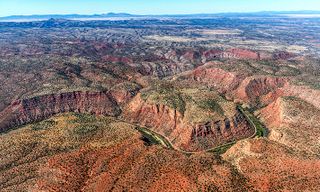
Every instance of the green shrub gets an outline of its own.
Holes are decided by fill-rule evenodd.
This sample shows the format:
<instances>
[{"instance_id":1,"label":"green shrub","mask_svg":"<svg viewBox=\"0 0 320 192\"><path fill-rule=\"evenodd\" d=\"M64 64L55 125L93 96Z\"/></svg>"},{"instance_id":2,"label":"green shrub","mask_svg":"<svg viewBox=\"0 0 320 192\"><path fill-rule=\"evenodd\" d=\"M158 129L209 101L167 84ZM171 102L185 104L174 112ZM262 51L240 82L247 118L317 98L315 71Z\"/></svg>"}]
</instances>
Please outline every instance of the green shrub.
<instances>
[{"instance_id":1,"label":"green shrub","mask_svg":"<svg viewBox=\"0 0 320 192\"><path fill-rule=\"evenodd\" d=\"M76 136L85 136L89 134L95 133L98 128L98 126L96 125L78 125L80 126L76 126L73 130L73 134Z\"/></svg>"},{"instance_id":2,"label":"green shrub","mask_svg":"<svg viewBox=\"0 0 320 192\"><path fill-rule=\"evenodd\" d=\"M167 82L157 82L153 84L152 89L146 90L142 92L141 97L145 101L149 99L154 103L163 104L178 111L182 114L184 114L186 105L184 100L180 92L177 90L175 88L171 83Z\"/></svg>"},{"instance_id":3,"label":"green shrub","mask_svg":"<svg viewBox=\"0 0 320 192\"><path fill-rule=\"evenodd\" d=\"M224 115L224 111L220 105L214 100L210 99L206 100L203 100L199 102L198 103L199 107L204 108L202 109L208 110L212 112L216 112L221 115Z\"/></svg>"},{"instance_id":4,"label":"green shrub","mask_svg":"<svg viewBox=\"0 0 320 192\"><path fill-rule=\"evenodd\" d=\"M87 123L94 122L96 121L96 117L94 115L83 113L74 113L74 115L76 118L77 119L70 121L73 123Z\"/></svg>"},{"instance_id":5,"label":"green shrub","mask_svg":"<svg viewBox=\"0 0 320 192\"><path fill-rule=\"evenodd\" d=\"M52 127L57 124L54 120L47 120L39 122L38 122L32 125L31 128L33 130L38 131L36 130L41 130L46 129Z\"/></svg>"}]
</instances>

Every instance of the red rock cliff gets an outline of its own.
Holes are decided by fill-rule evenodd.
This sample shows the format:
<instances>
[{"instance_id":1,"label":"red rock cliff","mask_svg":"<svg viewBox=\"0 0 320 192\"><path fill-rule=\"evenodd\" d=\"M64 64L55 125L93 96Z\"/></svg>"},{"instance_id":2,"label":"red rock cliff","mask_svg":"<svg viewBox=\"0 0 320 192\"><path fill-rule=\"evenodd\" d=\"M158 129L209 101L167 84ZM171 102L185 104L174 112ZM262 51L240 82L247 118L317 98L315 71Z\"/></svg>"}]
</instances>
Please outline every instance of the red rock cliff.
<instances>
[{"instance_id":1,"label":"red rock cliff","mask_svg":"<svg viewBox=\"0 0 320 192\"><path fill-rule=\"evenodd\" d=\"M146 126L163 135L177 147L183 150L190 151L199 151L209 149L214 147L236 139L239 139L251 136L255 132L250 127L243 115L238 110L235 117L222 119L216 121L193 124L187 121L185 117L178 111L162 104L151 104L141 99L140 94L138 94L128 105L124 110L123 115L125 119L134 123L138 123L142 126Z\"/></svg>"},{"instance_id":2,"label":"red rock cliff","mask_svg":"<svg viewBox=\"0 0 320 192\"><path fill-rule=\"evenodd\" d=\"M110 93L104 92L91 92L87 91L83 92L79 91L77 92L71 92L58 94L54 94L41 96L25 99L14 101L3 111L0 114L0 132L7 131L12 127L21 125L35 121L38 121L49 117L53 115L58 113L69 112L83 112L90 113L98 115L106 115L117 116L121 112L113 98Z\"/></svg>"},{"instance_id":3,"label":"red rock cliff","mask_svg":"<svg viewBox=\"0 0 320 192\"><path fill-rule=\"evenodd\" d=\"M285 78L273 77L259 76L256 76L252 77L248 77L244 80L241 83L238 88L234 92L234 98L238 99L242 101L251 103L254 102L262 96L263 96L282 87L283 87L287 84L287 80Z\"/></svg>"}]
</instances>

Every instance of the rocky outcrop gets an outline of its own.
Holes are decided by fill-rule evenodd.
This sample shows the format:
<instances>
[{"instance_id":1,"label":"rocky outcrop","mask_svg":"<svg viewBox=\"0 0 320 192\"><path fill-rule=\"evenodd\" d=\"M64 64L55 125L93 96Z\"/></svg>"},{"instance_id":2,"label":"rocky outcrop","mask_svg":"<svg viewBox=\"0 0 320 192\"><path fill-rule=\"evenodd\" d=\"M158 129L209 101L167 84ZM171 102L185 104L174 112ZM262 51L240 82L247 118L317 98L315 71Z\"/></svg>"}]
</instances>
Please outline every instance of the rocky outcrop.
<instances>
[{"instance_id":1,"label":"rocky outcrop","mask_svg":"<svg viewBox=\"0 0 320 192\"><path fill-rule=\"evenodd\" d=\"M215 63L208 63L204 65L197 68L191 72L183 74L180 79L185 79L195 81L198 83L205 84L206 86L213 87L228 98L236 101L250 104L255 105L259 103L260 99L263 104L268 104L272 102L276 99L283 94L282 88L288 87L288 80L285 78L277 77L259 76L255 76L245 77L245 75L234 73L236 72L229 72L225 70L215 67ZM291 90L286 92L294 92L294 90L290 89Z\"/></svg>"},{"instance_id":2,"label":"rocky outcrop","mask_svg":"<svg viewBox=\"0 0 320 192\"><path fill-rule=\"evenodd\" d=\"M280 127L283 121L283 110L282 112L283 106L282 108L283 103L281 98L278 98L278 99L270 104L266 107L260 110L261 117L268 126L269 127Z\"/></svg>"},{"instance_id":3,"label":"rocky outcrop","mask_svg":"<svg viewBox=\"0 0 320 192\"><path fill-rule=\"evenodd\" d=\"M5 110L0 113L0 132L6 131L13 127L36 121L42 120L51 116L55 114L66 112L75 112L84 113L82 112L90 113L98 115L106 115L115 116L119 115L121 111L118 107L116 102L113 98L110 93L106 92L99 92L80 91L76 92L72 92L57 94L46 95L25 99L17 100L12 102Z\"/></svg>"},{"instance_id":4,"label":"rocky outcrop","mask_svg":"<svg viewBox=\"0 0 320 192\"><path fill-rule=\"evenodd\" d=\"M187 126L183 121L183 116L181 113L162 104L150 104L145 101L141 98L140 93L124 108L123 115L125 119L138 124L145 126L152 127L154 131L155 131L167 137L176 139L176 142L181 143L187 143L190 138L191 129L187 129L183 132L183 128Z\"/></svg>"},{"instance_id":5,"label":"rocky outcrop","mask_svg":"<svg viewBox=\"0 0 320 192\"><path fill-rule=\"evenodd\" d=\"M141 86L135 83L125 82L127 83L121 83L111 88L110 93L116 102L120 105L124 104L128 102L138 93L141 88Z\"/></svg>"},{"instance_id":6,"label":"rocky outcrop","mask_svg":"<svg viewBox=\"0 0 320 192\"><path fill-rule=\"evenodd\" d=\"M246 59L259 60L260 58L260 54L256 52L250 50L234 48L235 49L221 50L210 50L203 52L202 57L202 61L205 62L214 59Z\"/></svg>"},{"instance_id":7,"label":"rocky outcrop","mask_svg":"<svg viewBox=\"0 0 320 192\"><path fill-rule=\"evenodd\" d=\"M318 90L312 89L306 86L298 86L292 85L287 83L286 85L277 89L276 89L261 97L261 102L266 105L271 103L275 101L279 98L285 96L293 96L301 99L313 105L319 109L320 109L320 100L317 98L320 98L320 91Z\"/></svg>"},{"instance_id":8,"label":"rocky outcrop","mask_svg":"<svg viewBox=\"0 0 320 192\"><path fill-rule=\"evenodd\" d=\"M182 72L183 72L194 69L195 66L191 63L187 63L182 65L179 63L160 63L155 63L143 62L140 64L136 64L136 67L144 71L144 73L150 75L155 76L161 78L178 74Z\"/></svg>"},{"instance_id":9,"label":"rocky outcrop","mask_svg":"<svg viewBox=\"0 0 320 192\"><path fill-rule=\"evenodd\" d=\"M173 50L169 50L168 52L164 52L158 51L156 55L163 58L167 60L173 61L175 63L190 63L195 62L197 63L202 62L203 64L209 61L220 59L248 60L286 60L294 57L297 55L284 51L267 52L265 51L256 51L247 49L237 48L232 48L224 50L222 49L188 50L181 50L177 49Z\"/></svg>"},{"instance_id":10,"label":"rocky outcrop","mask_svg":"<svg viewBox=\"0 0 320 192\"><path fill-rule=\"evenodd\" d=\"M285 78L275 77L257 76L253 76L255 77L248 77L244 80L241 83L237 89L238 90L235 90L233 94L235 98L242 101L243 102L253 103L260 99L260 97L261 97L286 85L287 84L287 80Z\"/></svg>"},{"instance_id":11,"label":"rocky outcrop","mask_svg":"<svg viewBox=\"0 0 320 192\"><path fill-rule=\"evenodd\" d=\"M320 147L318 144L318 139L320 136L320 110L313 105L297 97L280 97L274 102L259 111L259 115L261 119L264 123L270 130L269 139L273 140L291 147L297 150L310 153L319 154L320 152Z\"/></svg>"},{"instance_id":12,"label":"rocky outcrop","mask_svg":"<svg viewBox=\"0 0 320 192\"><path fill-rule=\"evenodd\" d=\"M193 123L188 121L185 116L178 111L162 104L153 104L143 100L139 94L129 103L129 104L124 110L123 117L127 120L131 122L137 123L143 126L149 127L153 130L165 136L175 147L188 151L200 151L212 148L230 141L239 139L251 136L254 132L242 114L238 110L235 116L231 117L226 117L220 120L216 120L200 123Z\"/></svg>"},{"instance_id":13,"label":"rocky outcrop","mask_svg":"<svg viewBox=\"0 0 320 192\"><path fill-rule=\"evenodd\" d=\"M254 129L250 127L248 122L240 111L236 112L235 116L216 121L208 122L201 124L197 124L192 127L191 139L188 144L190 149L201 150L206 149L236 140L241 139L252 136L254 133Z\"/></svg>"},{"instance_id":14,"label":"rocky outcrop","mask_svg":"<svg viewBox=\"0 0 320 192\"><path fill-rule=\"evenodd\" d=\"M206 68L209 66L205 65L203 67L199 67L193 71L190 75L192 79L198 82L205 83L206 85L211 86L223 93L236 89L239 85L243 78L235 73L229 72L219 68Z\"/></svg>"},{"instance_id":15,"label":"rocky outcrop","mask_svg":"<svg viewBox=\"0 0 320 192\"><path fill-rule=\"evenodd\" d=\"M235 135L238 133L239 129L241 129L244 127L249 127L249 125L244 116L239 111L235 116L230 119L229 118L225 118L225 119L213 122L208 122L204 124L197 124L194 128L193 126L191 138L194 140L200 137L204 138L209 136L214 137L221 137L221 136L225 138L229 137L231 135Z\"/></svg>"},{"instance_id":16,"label":"rocky outcrop","mask_svg":"<svg viewBox=\"0 0 320 192\"><path fill-rule=\"evenodd\" d=\"M228 59L232 58L237 59L248 59L259 60L260 58L259 53L249 50L243 49L238 49L234 48L236 49L230 49L224 52L222 57L224 58L228 58Z\"/></svg>"},{"instance_id":17,"label":"rocky outcrop","mask_svg":"<svg viewBox=\"0 0 320 192\"><path fill-rule=\"evenodd\" d=\"M272 58L276 60L286 60L292 58L296 56L295 54L284 51L281 51L277 52L273 53L273 54Z\"/></svg>"}]
</instances>

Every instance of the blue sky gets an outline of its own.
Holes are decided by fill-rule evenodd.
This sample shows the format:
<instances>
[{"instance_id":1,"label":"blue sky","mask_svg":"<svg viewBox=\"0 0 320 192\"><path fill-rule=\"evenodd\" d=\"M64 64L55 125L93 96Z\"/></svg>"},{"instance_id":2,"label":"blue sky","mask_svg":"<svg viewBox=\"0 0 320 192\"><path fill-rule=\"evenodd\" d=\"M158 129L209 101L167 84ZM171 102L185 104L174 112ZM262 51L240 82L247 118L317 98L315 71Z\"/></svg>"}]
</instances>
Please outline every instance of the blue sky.
<instances>
[{"instance_id":1,"label":"blue sky","mask_svg":"<svg viewBox=\"0 0 320 192\"><path fill-rule=\"evenodd\" d=\"M0 16L17 15L46 14L69 14L73 13L84 14L105 13L112 12L123 12L135 14L177 14L200 13L234 12L243 12L289 10L320 10L320 0L0 0Z\"/></svg>"}]
</instances>

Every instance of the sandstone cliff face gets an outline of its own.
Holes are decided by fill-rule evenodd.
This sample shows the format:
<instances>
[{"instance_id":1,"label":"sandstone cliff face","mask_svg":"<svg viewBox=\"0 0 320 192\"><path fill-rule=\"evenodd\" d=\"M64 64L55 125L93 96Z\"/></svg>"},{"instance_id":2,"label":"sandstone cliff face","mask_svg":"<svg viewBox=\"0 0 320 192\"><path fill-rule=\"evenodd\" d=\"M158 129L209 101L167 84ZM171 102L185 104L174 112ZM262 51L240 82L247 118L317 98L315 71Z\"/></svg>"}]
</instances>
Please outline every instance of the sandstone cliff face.
<instances>
[{"instance_id":1,"label":"sandstone cliff face","mask_svg":"<svg viewBox=\"0 0 320 192\"><path fill-rule=\"evenodd\" d=\"M313 105L319 109L320 109L320 100L317 98L320 98L320 92L319 90L315 90L305 86L297 86L286 83L285 86L279 88L274 90L263 96L261 98L262 103L267 104L269 104L275 101L279 98L285 96L293 96L301 99Z\"/></svg>"},{"instance_id":2,"label":"sandstone cliff face","mask_svg":"<svg viewBox=\"0 0 320 192\"><path fill-rule=\"evenodd\" d=\"M198 82L204 83L210 86L212 86L221 92L224 93L234 89L239 86L240 81L241 83L242 78L238 75L234 73L228 72L222 69L216 68L206 68L206 66L202 67L200 67L193 71L191 75L193 80L197 81Z\"/></svg>"},{"instance_id":3,"label":"sandstone cliff face","mask_svg":"<svg viewBox=\"0 0 320 192\"><path fill-rule=\"evenodd\" d=\"M284 86L287 84L287 80L285 78L273 77L257 76L259 77L248 77L243 81L241 83L237 89L233 94L235 98L245 102L252 103L256 102L258 100L263 96Z\"/></svg>"},{"instance_id":4,"label":"sandstone cliff face","mask_svg":"<svg viewBox=\"0 0 320 192\"><path fill-rule=\"evenodd\" d=\"M114 90L110 91L110 93L115 100L118 104L123 104L129 101L132 97L136 95L136 92L134 91L130 92L132 91L120 90Z\"/></svg>"},{"instance_id":5,"label":"sandstone cliff face","mask_svg":"<svg viewBox=\"0 0 320 192\"><path fill-rule=\"evenodd\" d=\"M227 142L234 140L251 136L255 132L250 127L244 116L238 111L237 111L236 115L230 118L226 117L224 119L209 121L201 123L192 123L188 121L185 116L178 111L162 104L152 104L142 100L140 95L138 94L128 105L124 110L123 116L126 120L148 127L157 132L165 136L178 148L188 151L199 151L209 149Z\"/></svg>"},{"instance_id":6,"label":"sandstone cliff face","mask_svg":"<svg viewBox=\"0 0 320 192\"><path fill-rule=\"evenodd\" d=\"M110 93L104 92L91 92L87 91L83 92L79 91L80 92L73 92L40 96L32 98L13 101L5 110L0 113L0 133L8 130L12 127L21 125L35 121L42 120L51 116L58 113L69 112L77 112L84 113L82 112L90 113L98 115L106 115L115 116L119 115L121 111L118 107L116 102L113 98Z\"/></svg>"},{"instance_id":7,"label":"sandstone cliff face","mask_svg":"<svg viewBox=\"0 0 320 192\"><path fill-rule=\"evenodd\" d=\"M203 52L202 57L202 61L205 62L214 59L219 59L217 58L224 59L246 59L259 60L260 58L260 54L256 52L244 49L238 49L234 48L236 49L229 49L224 51L222 50L210 50Z\"/></svg>"},{"instance_id":8,"label":"sandstone cliff face","mask_svg":"<svg viewBox=\"0 0 320 192\"><path fill-rule=\"evenodd\" d=\"M254 133L254 129L250 128L249 124L243 115L238 110L236 115L230 118L224 118L226 119L211 122L207 122L202 124L197 124L192 127L191 141L187 144L191 146L189 148L198 150L211 148L215 146L230 142L236 140L241 139L252 136Z\"/></svg>"},{"instance_id":9,"label":"sandstone cliff face","mask_svg":"<svg viewBox=\"0 0 320 192\"><path fill-rule=\"evenodd\" d=\"M259 115L269 129L270 130L269 139L273 140L291 147L299 151L303 151L309 153L320 154L320 147L318 141L320 134L320 110L311 104L299 98L290 96L291 97L280 97L274 102L259 111Z\"/></svg>"},{"instance_id":10,"label":"sandstone cliff face","mask_svg":"<svg viewBox=\"0 0 320 192\"><path fill-rule=\"evenodd\" d=\"M289 84L287 79L278 77L258 76L254 76L246 77L243 75L217 68L209 63L204 65L197 68L191 72L184 74L183 77L187 79L202 83L210 87L213 87L228 98L236 101L237 102L241 102L253 105L256 105L259 101L263 104L268 104L272 102L282 95L284 91L280 91L285 88L288 90L284 92L295 94L293 93L298 91L296 91L292 88L289 89ZM298 93L302 95L307 95L304 93Z\"/></svg>"},{"instance_id":11,"label":"sandstone cliff face","mask_svg":"<svg viewBox=\"0 0 320 192\"><path fill-rule=\"evenodd\" d=\"M241 49L240 49L230 49L226 51L225 51L223 55L223 58L227 58L244 59L250 59L259 60L260 58L259 53L249 50Z\"/></svg>"},{"instance_id":12,"label":"sandstone cliff face","mask_svg":"<svg viewBox=\"0 0 320 192\"><path fill-rule=\"evenodd\" d=\"M161 104L158 105L154 104L149 104L142 99L139 93L125 108L123 112L124 118L132 122L134 122L144 126L152 127L152 131L153 130L167 137L174 139L178 139L180 143L187 143L190 138L191 129L184 129L185 127L182 114L177 111L166 106Z\"/></svg>"},{"instance_id":13,"label":"sandstone cliff face","mask_svg":"<svg viewBox=\"0 0 320 192\"><path fill-rule=\"evenodd\" d=\"M283 110L282 112L283 106L282 99L280 98L270 104L266 107L260 110L261 117L262 117L264 121L268 126L269 127L280 127L283 121Z\"/></svg>"},{"instance_id":14,"label":"sandstone cliff face","mask_svg":"<svg viewBox=\"0 0 320 192\"><path fill-rule=\"evenodd\" d=\"M286 60L292 58L296 56L295 54L283 51L281 51L277 52L273 53L273 54L272 58L276 60Z\"/></svg>"}]
</instances>

